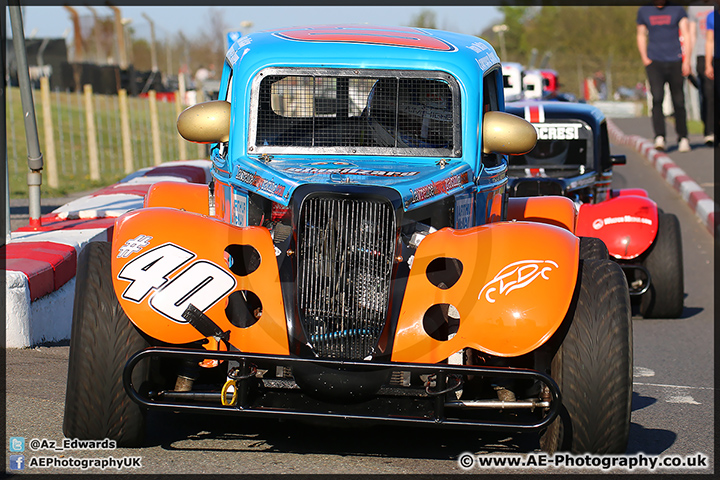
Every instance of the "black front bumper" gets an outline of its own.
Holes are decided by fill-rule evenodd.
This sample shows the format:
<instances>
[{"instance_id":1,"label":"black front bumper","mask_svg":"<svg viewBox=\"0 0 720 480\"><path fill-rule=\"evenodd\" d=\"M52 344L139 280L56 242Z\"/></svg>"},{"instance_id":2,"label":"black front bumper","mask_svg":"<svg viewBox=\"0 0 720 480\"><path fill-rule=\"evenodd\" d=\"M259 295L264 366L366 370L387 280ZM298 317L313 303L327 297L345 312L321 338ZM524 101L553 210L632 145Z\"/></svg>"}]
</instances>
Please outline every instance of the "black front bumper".
<instances>
[{"instance_id":1,"label":"black front bumper","mask_svg":"<svg viewBox=\"0 0 720 480\"><path fill-rule=\"evenodd\" d=\"M150 409L167 409L185 412L282 418L309 418L345 421L349 420L422 426L467 427L492 430L531 430L546 427L557 417L561 402L560 389L551 377L535 370L507 367L486 367L462 365L326 360L236 352L211 352L202 350L162 347L152 347L138 352L128 360L123 373L123 386L133 401ZM220 391L200 392L149 392L142 394L136 390L132 382L132 372L138 362L149 357L162 357L198 361L205 359L236 361L241 365L268 364L285 367L319 367L361 375L365 372L386 370L390 373L400 371L437 376L437 390L445 389L445 378L474 376L492 379L538 382L544 387L548 401L533 405L534 401L512 402L486 401L481 407L480 402L473 405L456 400L453 392L449 401L446 393L437 394L416 388L383 388L371 398L353 402L335 403L308 395L296 386L291 388L273 388L253 378L238 381L238 401L236 405L222 405ZM256 382L251 391L250 381Z\"/></svg>"}]
</instances>

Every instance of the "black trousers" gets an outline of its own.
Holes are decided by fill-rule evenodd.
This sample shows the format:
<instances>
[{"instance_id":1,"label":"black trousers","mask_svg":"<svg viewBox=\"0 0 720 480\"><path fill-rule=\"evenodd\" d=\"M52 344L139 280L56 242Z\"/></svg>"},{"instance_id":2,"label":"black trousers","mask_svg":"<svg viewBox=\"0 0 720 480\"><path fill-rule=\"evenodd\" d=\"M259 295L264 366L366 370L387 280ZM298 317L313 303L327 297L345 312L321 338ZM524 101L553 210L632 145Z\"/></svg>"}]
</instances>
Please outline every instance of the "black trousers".
<instances>
[{"instance_id":1,"label":"black trousers","mask_svg":"<svg viewBox=\"0 0 720 480\"><path fill-rule=\"evenodd\" d=\"M714 117L714 80L707 78L705 74L705 56L696 56L698 79L699 83L698 87L700 100L700 105L701 119L704 125L704 135L706 136L713 133Z\"/></svg>"},{"instance_id":2,"label":"black trousers","mask_svg":"<svg viewBox=\"0 0 720 480\"><path fill-rule=\"evenodd\" d=\"M658 62L654 61L645 67L653 99L652 114L652 120L655 136L659 136L666 137L666 133L665 122L662 107L664 96L664 88L665 82L669 84L673 104L676 127L678 138L687 137L688 133L683 86L684 80L682 73L682 64L680 61L676 62Z\"/></svg>"}]
</instances>

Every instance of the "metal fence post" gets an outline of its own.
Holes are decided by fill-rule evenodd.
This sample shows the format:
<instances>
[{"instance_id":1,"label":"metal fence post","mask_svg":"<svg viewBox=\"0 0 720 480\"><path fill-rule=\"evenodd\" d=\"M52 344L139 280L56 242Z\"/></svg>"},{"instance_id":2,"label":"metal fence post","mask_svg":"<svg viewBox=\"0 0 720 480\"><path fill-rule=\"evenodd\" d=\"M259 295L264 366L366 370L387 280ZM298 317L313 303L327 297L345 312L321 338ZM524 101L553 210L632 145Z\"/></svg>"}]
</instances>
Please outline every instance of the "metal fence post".
<instances>
[{"instance_id":1,"label":"metal fence post","mask_svg":"<svg viewBox=\"0 0 720 480\"><path fill-rule=\"evenodd\" d=\"M6 219L5 222L6 237L3 241L3 245L4 245L10 242L12 237L11 234L10 212L9 189L9 177L7 151L6 149L5 175L6 186L5 191L4 201L5 205L4 211Z\"/></svg>"},{"instance_id":2,"label":"metal fence post","mask_svg":"<svg viewBox=\"0 0 720 480\"><path fill-rule=\"evenodd\" d=\"M120 89L118 93L120 116L121 126L122 146L124 162L124 172L128 174L132 173L134 170L130 131L128 107L127 91L124 89Z\"/></svg>"},{"instance_id":3,"label":"metal fence post","mask_svg":"<svg viewBox=\"0 0 720 480\"><path fill-rule=\"evenodd\" d=\"M206 158L206 151L207 147L206 144L202 144L198 143L197 146L197 158L202 159ZM196 90L197 99L197 103L202 103L205 101L204 96L204 91L201 87Z\"/></svg>"},{"instance_id":4,"label":"metal fence post","mask_svg":"<svg viewBox=\"0 0 720 480\"><path fill-rule=\"evenodd\" d=\"M186 141L177 131L175 128L175 135L177 135L179 152L178 157L179 160L187 160ZM180 91L175 91L175 98L176 116L179 116L182 111L182 101Z\"/></svg>"},{"instance_id":5,"label":"metal fence post","mask_svg":"<svg viewBox=\"0 0 720 480\"><path fill-rule=\"evenodd\" d=\"M85 84L83 87L85 102L86 123L88 143L89 166L90 176L91 180L100 180L100 175L98 151L96 128L95 124L93 99L92 88L91 84Z\"/></svg>"},{"instance_id":6,"label":"metal fence post","mask_svg":"<svg viewBox=\"0 0 720 480\"><path fill-rule=\"evenodd\" d=\"M162 158L160 142L160 138L158 117L156 90L149 90L148 95L150 111L151 133L152 137L153 151L154 164L159 166L162 162Z\"/></svg>"},{"instance_id":7,"label":"metal fence post","mask_svg":"<svg viewBox=\"0 0 720 480\"><path fill-rule=\"evenodd\" d=\"M58 174L56 154L54 138L54 132L50 94L49 79L43 76L40 80L41 99L43 116L43 122L46 154L45 158L47 166L47 179L48 185L52 188L58 188L59 184L58 179Z\"/></svg>"}]
</instances>

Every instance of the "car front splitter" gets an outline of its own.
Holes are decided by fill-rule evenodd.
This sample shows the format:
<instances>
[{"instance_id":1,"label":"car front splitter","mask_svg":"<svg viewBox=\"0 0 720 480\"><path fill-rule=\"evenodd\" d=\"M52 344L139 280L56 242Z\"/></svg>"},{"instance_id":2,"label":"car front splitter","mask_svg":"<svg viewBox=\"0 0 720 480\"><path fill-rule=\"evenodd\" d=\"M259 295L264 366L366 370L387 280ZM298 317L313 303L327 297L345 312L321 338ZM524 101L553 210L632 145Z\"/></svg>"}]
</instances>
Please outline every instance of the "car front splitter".
<instances>
[{"instance_id":1,"label":"car front splitter","mask_svg":"<svg viewBox=\"0 0 720 480\"><path fill-rule=\"evenodd\" d=\"M534 370L509 367L487 367L463 365L333 360L256 354L236 351L220 352L170 347L152 347L140 351L129 359L123 371L123 386L132 400L149 409L167 409L178 412L185 412L259 417L321 419L344 421L361 421L375 423L523 431L541 429L548 426L559 414L561 403L561 396L558 386L550 376ZM132 382L133 369L140 361L150 357L160 357L202 361L208 359L235 361L242 365L270 364L284 367L313 366L358 373L381 370L411 372L436 378L435 391L409 388L384 388L372 398L357 402L337 403L320 400L304 393L301 388L267 388L260 379L254 377L241 380L237 384L239 401L233 405L222 405L220 391L197 391L181 392L171 391L139 393ZM468 376L501 379L525 380L540 383L543 398L507 401L493 399L467 400L457 399L445 381ZM260 392L250 393L248 382L253 380L260 385ZM449 392L449 400L444 392Z\"/></svg>"}]
</instances>

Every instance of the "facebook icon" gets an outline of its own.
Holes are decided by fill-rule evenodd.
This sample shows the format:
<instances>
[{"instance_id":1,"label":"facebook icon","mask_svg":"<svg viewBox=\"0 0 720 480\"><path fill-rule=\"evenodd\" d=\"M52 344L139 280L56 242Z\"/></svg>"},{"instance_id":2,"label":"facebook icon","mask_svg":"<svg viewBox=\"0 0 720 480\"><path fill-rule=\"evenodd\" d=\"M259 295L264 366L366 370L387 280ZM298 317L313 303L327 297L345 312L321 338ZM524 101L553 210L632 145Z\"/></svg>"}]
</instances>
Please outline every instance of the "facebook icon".
<instances>
[{"instance_id":1,"label":"facebook icon","mask_svg":"<svg viewBox=\"0 0 720 480\"><path fill-rule=\"evenodd\" d=\"M10 455L10 469L13 470L24 470L25 462L24 455Z\"/></svg>"}]
</instances>

